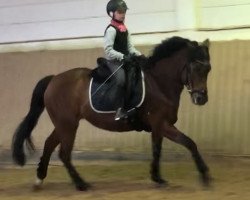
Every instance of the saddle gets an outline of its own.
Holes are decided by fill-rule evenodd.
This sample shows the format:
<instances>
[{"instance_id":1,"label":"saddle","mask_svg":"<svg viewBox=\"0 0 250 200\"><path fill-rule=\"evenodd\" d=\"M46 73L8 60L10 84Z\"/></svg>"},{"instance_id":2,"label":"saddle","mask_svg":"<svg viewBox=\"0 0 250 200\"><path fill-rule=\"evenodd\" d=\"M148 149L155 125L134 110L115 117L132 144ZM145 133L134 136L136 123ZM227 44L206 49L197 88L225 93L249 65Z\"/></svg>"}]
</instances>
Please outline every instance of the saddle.
<instances>
[{"instance_id":1,"label":"saddle","mask_svg":"<svg viewBox=\"0 0 250 200\"><path fill-rule=\"evenodd\" d=\"M115 79L110 75L112 74L108 67L107 59L103 58L98 58L97 61L98 67L91 71L91 79L89 89L89 96L90 104L93 110L98 113L115 113L118 105L117 104L123 97L119 97L118 87L117 89ZM143 103L145 95L145 91L144 76L143 72L140 67L142 63L136 57L127 63L124 63L124 67L126 71L127 77L127 85L130 89L131 94L126 103L125 109L129 112L132 108L137 108Z\"/></svg>"}]
</instances>

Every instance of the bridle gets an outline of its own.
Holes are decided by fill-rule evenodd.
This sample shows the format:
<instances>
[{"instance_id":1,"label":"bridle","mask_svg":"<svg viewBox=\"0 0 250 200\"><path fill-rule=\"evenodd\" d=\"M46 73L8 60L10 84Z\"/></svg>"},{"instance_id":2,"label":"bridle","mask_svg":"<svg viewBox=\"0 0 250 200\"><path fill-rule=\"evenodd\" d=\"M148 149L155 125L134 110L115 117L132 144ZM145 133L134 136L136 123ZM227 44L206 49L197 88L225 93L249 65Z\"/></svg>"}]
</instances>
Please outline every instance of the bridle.
<instances>
[{"instance_id":1,"label":"bridle","mask_svg":"<svg viewBox=\"0 0 250 200\"><path fill-rule=\"evenodd\" d=\"M202 65L206 65L210 64L206 61L194 60L196 61L189 62L185 64L182 70L182 72L183 74L186 69L186 73L185 80L184 79L183 83L186 87L188 92L191 94L196 93L205 94L206 92L205 90L201 90L193 89L193 85L191 77L192 77L192 74L191 67L193 63L198 63Z\"/></svg>"}]
</instances>

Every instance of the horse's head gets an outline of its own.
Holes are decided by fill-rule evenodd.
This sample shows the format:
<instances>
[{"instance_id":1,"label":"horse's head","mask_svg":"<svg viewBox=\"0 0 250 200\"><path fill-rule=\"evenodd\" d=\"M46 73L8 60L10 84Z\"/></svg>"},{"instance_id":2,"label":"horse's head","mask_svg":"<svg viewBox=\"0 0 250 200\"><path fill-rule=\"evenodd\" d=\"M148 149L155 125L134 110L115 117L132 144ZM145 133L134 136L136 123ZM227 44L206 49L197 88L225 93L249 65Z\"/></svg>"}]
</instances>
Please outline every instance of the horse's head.
<instances>
[{"instance_id":1,"label":"horse's head","mask_svg":"<svg viewBox=\"0 0 250 200\"><path fill-rule=\"evenodd\" d=\"M207 78L208 74L211 69L209 51L209 42L210 41L206 40L201 44L200 45L196 42L191 42L190 46L189 47L190 49L189 60L185 67L183 71L183 77L182 77L187 88L191 96L193 103L197 105L203 105L208 101L207 86Z\"/></svg>"}]
</instances>

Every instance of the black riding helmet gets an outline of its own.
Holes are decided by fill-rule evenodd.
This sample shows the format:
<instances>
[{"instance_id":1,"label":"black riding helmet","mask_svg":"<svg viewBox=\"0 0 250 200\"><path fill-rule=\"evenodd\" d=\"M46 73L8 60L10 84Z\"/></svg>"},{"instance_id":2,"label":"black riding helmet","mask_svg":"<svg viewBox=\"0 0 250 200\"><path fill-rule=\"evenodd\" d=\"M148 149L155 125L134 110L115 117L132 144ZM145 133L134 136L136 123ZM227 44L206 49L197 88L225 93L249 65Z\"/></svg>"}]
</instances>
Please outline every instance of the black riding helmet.
<instances>
[{"instance_id":1,"label":"black riding helmet","mask_svg":"<svg viewBox=\"0 0 250 200\"><path fill-rule=\"evenodd\" d=\"M125 12L126 12L128 8L126 4L123 0L110 0L107 5L106 10L107 10L107 14L111 17L113 16L110 16L110 12L114 12L113 13L118 10Z\"/></svg>"}]
</instances>

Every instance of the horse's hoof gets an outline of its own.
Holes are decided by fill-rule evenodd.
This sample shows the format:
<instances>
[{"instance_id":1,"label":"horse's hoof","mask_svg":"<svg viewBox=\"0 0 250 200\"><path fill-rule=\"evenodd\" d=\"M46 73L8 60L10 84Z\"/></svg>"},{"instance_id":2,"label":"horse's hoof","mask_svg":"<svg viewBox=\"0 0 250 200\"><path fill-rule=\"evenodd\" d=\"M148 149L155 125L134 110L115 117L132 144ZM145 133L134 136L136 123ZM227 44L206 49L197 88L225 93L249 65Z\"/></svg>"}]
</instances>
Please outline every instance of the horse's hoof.
<instances>
[{"instance_id":1,"label":"horse's hoof","mask_svg":"<svg viewBox=\"0 0 250 200\"><path fill-rule=\"evenodd\" d=\"M203 185L203 186L207 188L211 186L212 179L209 173L207 172L201 175L201 181Z\"/></svg>"},{"instance_id":2,"label":"horse's hoof","mask_svg":"<svg viewBox=\"0 0 250 200\"><path fill-rule=\"evenodd\" d=\"M80 183L82 184L77 184L76 187L77 190L82 191L87 191L90 187L91 189L91 185L88 183Z\"/></svg>"},{"instance_id":3,"label":"horse's hoof","mask_svg":"<svg viewBox=\"0 0 250 200\"><path fill-rule=\"evenodd\" d=\"M43 189L42 188L42 186L43 180L37 178L33 186L33 190L36 191Z\"/></svg>"},{"instance_id":4,"label":"horse's hoof","mask_svg":"<svg viewBox=\"0 0 250 200\"><path fill-rule=\"evenodd\" d=\"M33 191L40 191L42 189L42 185L40 185L34 184L33 187Z\"/></svg>"},{"instance_id":5,"label":"horse's hoof","mask_svg":"<svg viewBox=\"0 0 250 200\"><path fill-rule=\"evenodd\" d=\"M156 183L157 183L158 186L167 186L168 184L169 183L165 180L161 178L152 177L152 180Z\"/></svg>"}]
</instances>

